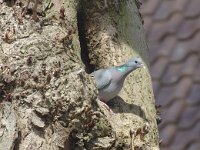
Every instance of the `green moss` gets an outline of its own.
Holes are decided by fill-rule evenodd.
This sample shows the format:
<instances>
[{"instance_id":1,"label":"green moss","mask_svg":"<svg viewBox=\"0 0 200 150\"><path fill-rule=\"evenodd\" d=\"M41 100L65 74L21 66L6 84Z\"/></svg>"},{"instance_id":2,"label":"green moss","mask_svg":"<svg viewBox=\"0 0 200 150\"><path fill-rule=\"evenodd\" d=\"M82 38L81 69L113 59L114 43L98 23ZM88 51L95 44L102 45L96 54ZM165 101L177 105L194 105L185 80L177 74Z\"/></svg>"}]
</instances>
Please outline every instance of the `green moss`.
<instances>
[{"instance_id":1,"label":"green moss","mask_svg":"<svg viewBox=\"0 0 200 150\"><path fill-rule=\"evenodd\" d=\"M94 128L96 133L98 137L102 137L106 136L110 133L111 129L110 126L107 121L102 119L101 121L100 119L100 121L96 123Z\"/></svg>"}]
</instances>

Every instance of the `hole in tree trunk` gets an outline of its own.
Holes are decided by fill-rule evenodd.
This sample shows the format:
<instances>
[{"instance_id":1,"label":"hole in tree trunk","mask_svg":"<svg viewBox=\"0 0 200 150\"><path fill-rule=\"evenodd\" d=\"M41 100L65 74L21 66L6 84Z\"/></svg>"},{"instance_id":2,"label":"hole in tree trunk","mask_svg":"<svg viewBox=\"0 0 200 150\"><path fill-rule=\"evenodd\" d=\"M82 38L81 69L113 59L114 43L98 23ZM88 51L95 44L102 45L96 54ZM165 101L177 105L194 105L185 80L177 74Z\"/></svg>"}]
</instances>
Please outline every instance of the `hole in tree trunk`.
<instances>
[{"instance_id":1,"label":"hole in tree trunk","mask_svg":"<svg viewBox=\"0 0 200 150\"><path fill-rule=\"evenodd\" d=\"M81 50L81 58L85 66L85 71L90 74L91 73L94 71L94 65L90 64L89 51L88 49L86 36L85 31L85 24L86 26L85 17L86 19L83 9L79 9L78 13L77 14L77 20L78 32L80 44Z\"/></svg>"}]
</instances>

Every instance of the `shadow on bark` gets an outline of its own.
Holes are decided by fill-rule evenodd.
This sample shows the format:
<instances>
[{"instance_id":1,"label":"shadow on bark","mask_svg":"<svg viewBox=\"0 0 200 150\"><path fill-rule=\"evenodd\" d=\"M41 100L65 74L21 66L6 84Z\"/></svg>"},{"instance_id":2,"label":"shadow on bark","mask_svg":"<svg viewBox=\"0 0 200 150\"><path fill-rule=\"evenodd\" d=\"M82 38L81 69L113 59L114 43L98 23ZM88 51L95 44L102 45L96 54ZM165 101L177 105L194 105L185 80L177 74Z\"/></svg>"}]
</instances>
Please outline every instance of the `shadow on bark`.
<instances>
[{"instance_id":1,"label":"shadow on bark","mask_svg":"<svg viewBox=\"0 0 200 150\"><path fill-rule=\"evenodd\" d=\"M113 99L108 102L109 107L111 108L114 113L131 113L143 118L145 120L147 120L145 113L140 106L136 105L132 103L132 104L126 102L119 96L117 96L117 97Z\"/></svg>"}]
</instances>

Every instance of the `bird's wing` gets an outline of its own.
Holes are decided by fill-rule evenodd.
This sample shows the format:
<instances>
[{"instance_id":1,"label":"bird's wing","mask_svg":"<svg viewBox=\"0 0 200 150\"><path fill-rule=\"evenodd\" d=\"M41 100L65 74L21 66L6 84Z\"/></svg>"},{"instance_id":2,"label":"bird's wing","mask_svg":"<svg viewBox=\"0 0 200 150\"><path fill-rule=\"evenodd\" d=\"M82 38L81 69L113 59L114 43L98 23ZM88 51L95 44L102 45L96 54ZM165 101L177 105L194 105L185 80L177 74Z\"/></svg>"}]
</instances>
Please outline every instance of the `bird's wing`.
<instances>
[{"instance_id":1,"label":"bird's wing","mask_svg":"<svg viewBox=\"0 0 200 150\"><path fill-rule=\"evenodd\" d=\"M112 79L112 75L110 71L106 69L101 69L99 70L98 70L92 73L91 75L94 76L96 83L98 89L100 90L108 86L109 85L110 85Z\"/></svg>"}]
</instances>

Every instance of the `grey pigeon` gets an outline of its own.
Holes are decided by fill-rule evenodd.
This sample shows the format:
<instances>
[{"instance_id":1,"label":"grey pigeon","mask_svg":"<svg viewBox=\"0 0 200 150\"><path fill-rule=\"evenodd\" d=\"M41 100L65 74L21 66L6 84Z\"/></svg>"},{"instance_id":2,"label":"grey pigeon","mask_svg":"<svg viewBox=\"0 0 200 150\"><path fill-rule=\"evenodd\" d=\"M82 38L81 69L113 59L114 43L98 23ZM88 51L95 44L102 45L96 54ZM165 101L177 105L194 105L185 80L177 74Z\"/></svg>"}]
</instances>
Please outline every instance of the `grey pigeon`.
<instances>
[{"instance_id":1,"label":"grey pigeon","mask_svg":"<svg viewBox=\"0 0 200 150\"><path fill-rule=\"evenodd\" d=\"M102 69L95 71L91 74L95 79L96 85L98 89L99 93L98 98L102 101L106 103L113 98L116 97L123 87L124 81L128 74L130 74L130 73L138 68L140 68L145 67L141 58L135 57L137 58L132 58L127 61L128 62L122 65L105 69Z\"/></svg>"}]
</instances>

